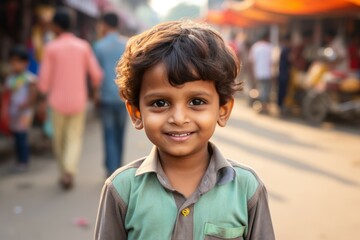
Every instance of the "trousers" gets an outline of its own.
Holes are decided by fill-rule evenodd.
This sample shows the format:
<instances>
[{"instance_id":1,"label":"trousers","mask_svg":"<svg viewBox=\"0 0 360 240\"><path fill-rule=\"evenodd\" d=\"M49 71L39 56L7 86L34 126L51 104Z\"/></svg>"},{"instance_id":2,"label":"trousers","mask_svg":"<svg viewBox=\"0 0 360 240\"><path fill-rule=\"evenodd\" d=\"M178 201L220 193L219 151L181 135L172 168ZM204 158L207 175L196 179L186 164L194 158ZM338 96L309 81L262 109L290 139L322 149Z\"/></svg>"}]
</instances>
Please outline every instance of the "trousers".
<instances>
[{"instance_id":1,"label":"trousers","mask_svg":"<svg viewBox=\"0 0 360 240\"><path fill-rule=\"evenodd\" d=\"M52 119L54 135L53 136L53 146L55 155L58 162L61 174L68 173L72 175L76 174L81 152L83 141L83 135L85 123L85 111L71 115L66 115L59 112L53 109L52 112Z\"/></svg>"},{"instance_id":2,"label":"trousers","mask_svg":"<svg viewBox=\"0 0 360 240\"><path fill-rule=\"evenodd\" d=\"M103 141L105 157L104 165L105 165L108 175L111 175L115 170L121 166L123 151L124 139L126 120L128 118L126 108L124 103L100 103L100 112L103 131Z\"/></svg>"}]
</instances>

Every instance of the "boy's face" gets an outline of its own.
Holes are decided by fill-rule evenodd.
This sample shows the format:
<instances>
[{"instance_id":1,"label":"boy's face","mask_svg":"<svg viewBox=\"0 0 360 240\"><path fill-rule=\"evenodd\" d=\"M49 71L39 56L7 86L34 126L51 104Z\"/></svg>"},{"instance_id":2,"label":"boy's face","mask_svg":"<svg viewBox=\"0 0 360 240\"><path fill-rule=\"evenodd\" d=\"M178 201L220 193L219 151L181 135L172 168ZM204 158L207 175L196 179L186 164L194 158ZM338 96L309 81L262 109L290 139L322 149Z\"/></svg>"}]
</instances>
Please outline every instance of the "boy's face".
<instances>
[{"instance_id":1,"label":"boy's face","mask_svg":"<svg viewBox=\"0 0 360 240\"><path fill-rule=\"evenodd\" d=\"M14 73L20 73L26 70L28 65L28 62L17 57L14 57L10 58L10 63L11 71Z\"/></svg>"},{"instance_id":2,"label":"boy's face","mask_svg":"<svg viewBox=\"0 0 360 240\"><path fill-rule=\"evenodd\" d=\"M213 134L217 123L221 126L225 126L226 122L230 115L233 104L233 99L223 106L219 106L219 96L216 90L214 82L210 81L198 81L188 82L180 86L172 86L168 80L166 70L163 64L158 64L145 72L142 81L142 86L140 92L140 110L128 103L127 107L130 115L136 128L140 129L144 128L147 136L153 144L157 146L162 157L167 157L183 158L195 156L199 153L207 153L207 145L209 140Z\"/></svg>"}]
</instances>

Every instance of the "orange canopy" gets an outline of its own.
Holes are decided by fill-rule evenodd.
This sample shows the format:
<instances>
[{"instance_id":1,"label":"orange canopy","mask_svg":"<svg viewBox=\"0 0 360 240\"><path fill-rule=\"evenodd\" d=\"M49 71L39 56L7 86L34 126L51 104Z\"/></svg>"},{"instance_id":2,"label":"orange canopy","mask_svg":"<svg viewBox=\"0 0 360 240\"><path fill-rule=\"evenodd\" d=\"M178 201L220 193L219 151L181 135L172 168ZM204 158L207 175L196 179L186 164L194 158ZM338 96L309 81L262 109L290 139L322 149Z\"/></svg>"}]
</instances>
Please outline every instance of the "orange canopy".
<instances>
[{"instance_id":1,"label":"orange canopy","mask_svg":"<svg viewBox=\"0 0 360 240\"><path fill-rule=\"evenodd\" d=\"M227 5L231 9L240 9L245 7L243 6L251 6L251 8L256 8L268 12L283 14L288 15L308 15L328 12L342 10L346 10L357 9L356 5L360 5L360 0L270 0L246 0L241 2L236 1L232 1Z\"/></svg>"},{"instance_id":2,"label":"orange canopy","mask_svg":"<svg viewBox=\"0 0 360 240\"><path fill-rule=\"evenodd\" d=\"M329 13L343 13L347 14L353 11L358 11L360 8L360 0L270 0L246 0L242 1L228 1L224 4L225 10L219 11L210 10L207 14L206 21L214 24L223 25L233 25L243 27L250 27L256 25L274 23L281 24L286 23L290 16L313 15L323 15Z\"/></svg>"},{"instance_id":3,"label":"orange canopy","mask_svg":"<svg viewBox=\"0 0 360 240\"><path fill-rule=\"evenodd\" d=\"M356 5L360 6L360 0L349 0L347 1Z\"/></svg>"},{"instance_id":4,"label":"orange canopy","mask_svg":"<svg viewBox=\"0 0 360 240\"><path fill-rule=\"evenodd\" d=\"M206 17L206 21L214 24L221 25L233 25L243 27L250 27L255 25L273 23L277 23L282 24L287 22L287 18L278 14L271 13L263 11L253 8L248 8L241 11L237 9L228 9L220 11L209 10Z\"/></svg>"},{"instance_id":5,"label":"orange canopy","mask_svg":"<svg viewBox=\"0 0 360 240\"><path fill-rule=\"evenodd\" d=\"M206 15L205 20L210 23L218 25L228 25L232 26L245 27L243 28L254 26L252 25L256 24L248 19L240 17L235 11L229 10L218 11L214 10L209 10Z\"/></svg>"}]
</instances>

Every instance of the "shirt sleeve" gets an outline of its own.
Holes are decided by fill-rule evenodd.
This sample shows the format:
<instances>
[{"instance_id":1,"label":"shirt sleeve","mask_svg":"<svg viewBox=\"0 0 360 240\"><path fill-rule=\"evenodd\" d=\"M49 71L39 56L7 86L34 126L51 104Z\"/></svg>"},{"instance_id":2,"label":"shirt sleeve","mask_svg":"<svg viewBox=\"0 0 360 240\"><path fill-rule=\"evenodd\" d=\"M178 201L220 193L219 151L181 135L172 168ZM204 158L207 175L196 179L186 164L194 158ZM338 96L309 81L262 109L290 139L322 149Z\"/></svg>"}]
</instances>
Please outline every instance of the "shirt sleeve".
<instances>
[{"instance_id":1,"label":"shirt sleeve","mask_svg":"<svg viewBox=\"0 0 360 240\"><path fill-rule=\"evenodd\" d=\"M271 240L275 240L275 236L272 224L269 208L267 196L267 192L265 187L261 182L258 188L254 195L249 201L248 206L249 204L248 217L249 220L248 225L248 233L244 240L264 240L262 239Z\"/></svg>"},{"instance_id":2,"label":"shirt sleeve","mask_svg":"<svg viewBox=\"0 0 360 240\"><path fill-rule=\"evenodd\" d=\"M52 61L51 52L48 48L45 48L44 53L43 59L40 67L39 76L37 84L37 87L40 92L45 94L49 92L51 83Z\"/></svg>"},{"instance_id":3,"label":"shirt sleeve","mask_svg":"<svg viewBox=\"0 0 360 240\"><path fill-rule=\"evenodd\" d=\"M95 240L112 240L127 239L127 235L124 224L125 219L126 207L124 202L116 191L113 186L110 182L106 182L104 186L102 191L101 196L97 218L95 229Z\"/></svg>"},{"instance_id":4,"label":"shirt sleeve","mask_svg":"<svg viewBox=\"0 0 360 240\"><path fill-rule=\"evenodd\" d=\"M90 46L88 46L88 54L87 58L88 64L87 62L88 71L90 75L90 78L94 87L98 87L100 85L103 75L102 69L101 68Z\"/></svg>"}]
</instances>

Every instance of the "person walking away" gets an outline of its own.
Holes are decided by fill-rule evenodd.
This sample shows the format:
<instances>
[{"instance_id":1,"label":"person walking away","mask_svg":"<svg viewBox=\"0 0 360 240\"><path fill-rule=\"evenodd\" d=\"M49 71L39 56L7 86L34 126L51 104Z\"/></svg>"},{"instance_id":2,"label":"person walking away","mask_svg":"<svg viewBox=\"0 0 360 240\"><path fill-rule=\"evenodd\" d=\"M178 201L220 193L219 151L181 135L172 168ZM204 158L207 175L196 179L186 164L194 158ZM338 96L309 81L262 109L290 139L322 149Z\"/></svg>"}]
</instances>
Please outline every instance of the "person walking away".
<instances>
[{"instance_id":1,"label":"person walking away","mask_svg":"<svg viewBox=\"0 0 360 240\"><path fill-rule=\"evenodd\" d=\"M30 154L28 138L28 132L31 127L34 109L33 106L36 96L36 88L35 86L36 76L27 70L29 62L29 56L25 47L21 46L17 46L10 50L9 57L9 61L11 69L11 73L7 78L5 84L5 91L9 91L10 96L9 109L10 128L13 134L16 157L16 163L11 170L12 173L21 173L27 171L29 166L29 160Z\"/></svg>"},{"instance_id":2,"label":"person walking away","mask_svg":"<svg viewBox=\"0 0 360 240\"><path fill-rule=\"evenodd\" d=\"M268 112L268 105L270 101L270 94L272 82L272 75L271 71L272 61L272 47L269 41L269 32L267 31L261 36L260 40L256 41L251 48L249 54L249 62L251 67L254 86L256 88L259 90L259 97L262 104L262 108L261 112L266 113Z\"/></svg>"},{"instance_id":3,"label":"person walking away","mask_svg":"<svg viewBox=\"0 0 360 240\"><path fill-rule=\"evenodd\" d=\"M284 111L284 100L286 96L287 92L288 85L290 80L290 74L291 68L290 55L291 49L290 45L291 43L291 39L289 34L286 34L286 35L282 37L282 46L280 54L279 63L279 67L278 88L278 92L277 103L279 108L282 114Z\"/></svg>"},{"instance_id":4,"label":"person walking away","mask_svg":"<svg viewBox=\"0 0 360 240\"><path fill-rule=\"evenodd\" d=\"M57 37L45 47L43 60L40 69L38 88L42 94L47 95L48 103L52 110L52 120L54 131L53 141L54 151L59 164L61 176L60 181L61 186L65 189L70 189L73 185L73 180L76 173L82 147L83 133L85 122L85 116L87 101L87 89L86 78L88 73L95 89L100 85L102 75L102 71L95 57L89 44L85 41L77 37L70 32L71 26L71 22L70 13L65 9L58 9L53 18L53 25L54 31Z\"/></svg>"},{"instance_id":5,"label":"person walking away","mask_svg":"<svg viewBox=\"0 0 360 240\"><path fill-rule=\"evenodd\" d=\"M94 50L97 58L103 70L104 74L103 80L99 92L95 94L98 101L97 105L99 109L102 124L103 134L103 142L105 157L104 164L106 168L107 174L109 176L118 168L121 166L123 151L123 147L126 119L127 121L127 113L125 105L121 99L115 82L115 67L118 60L122 55L125 49L127 39L119 35L118 31L119 21L118 16L114 13L108 13L101 17L99 25L99 30L103 37L102 39L95 43Z\"/></svg>"}]
</instances>

